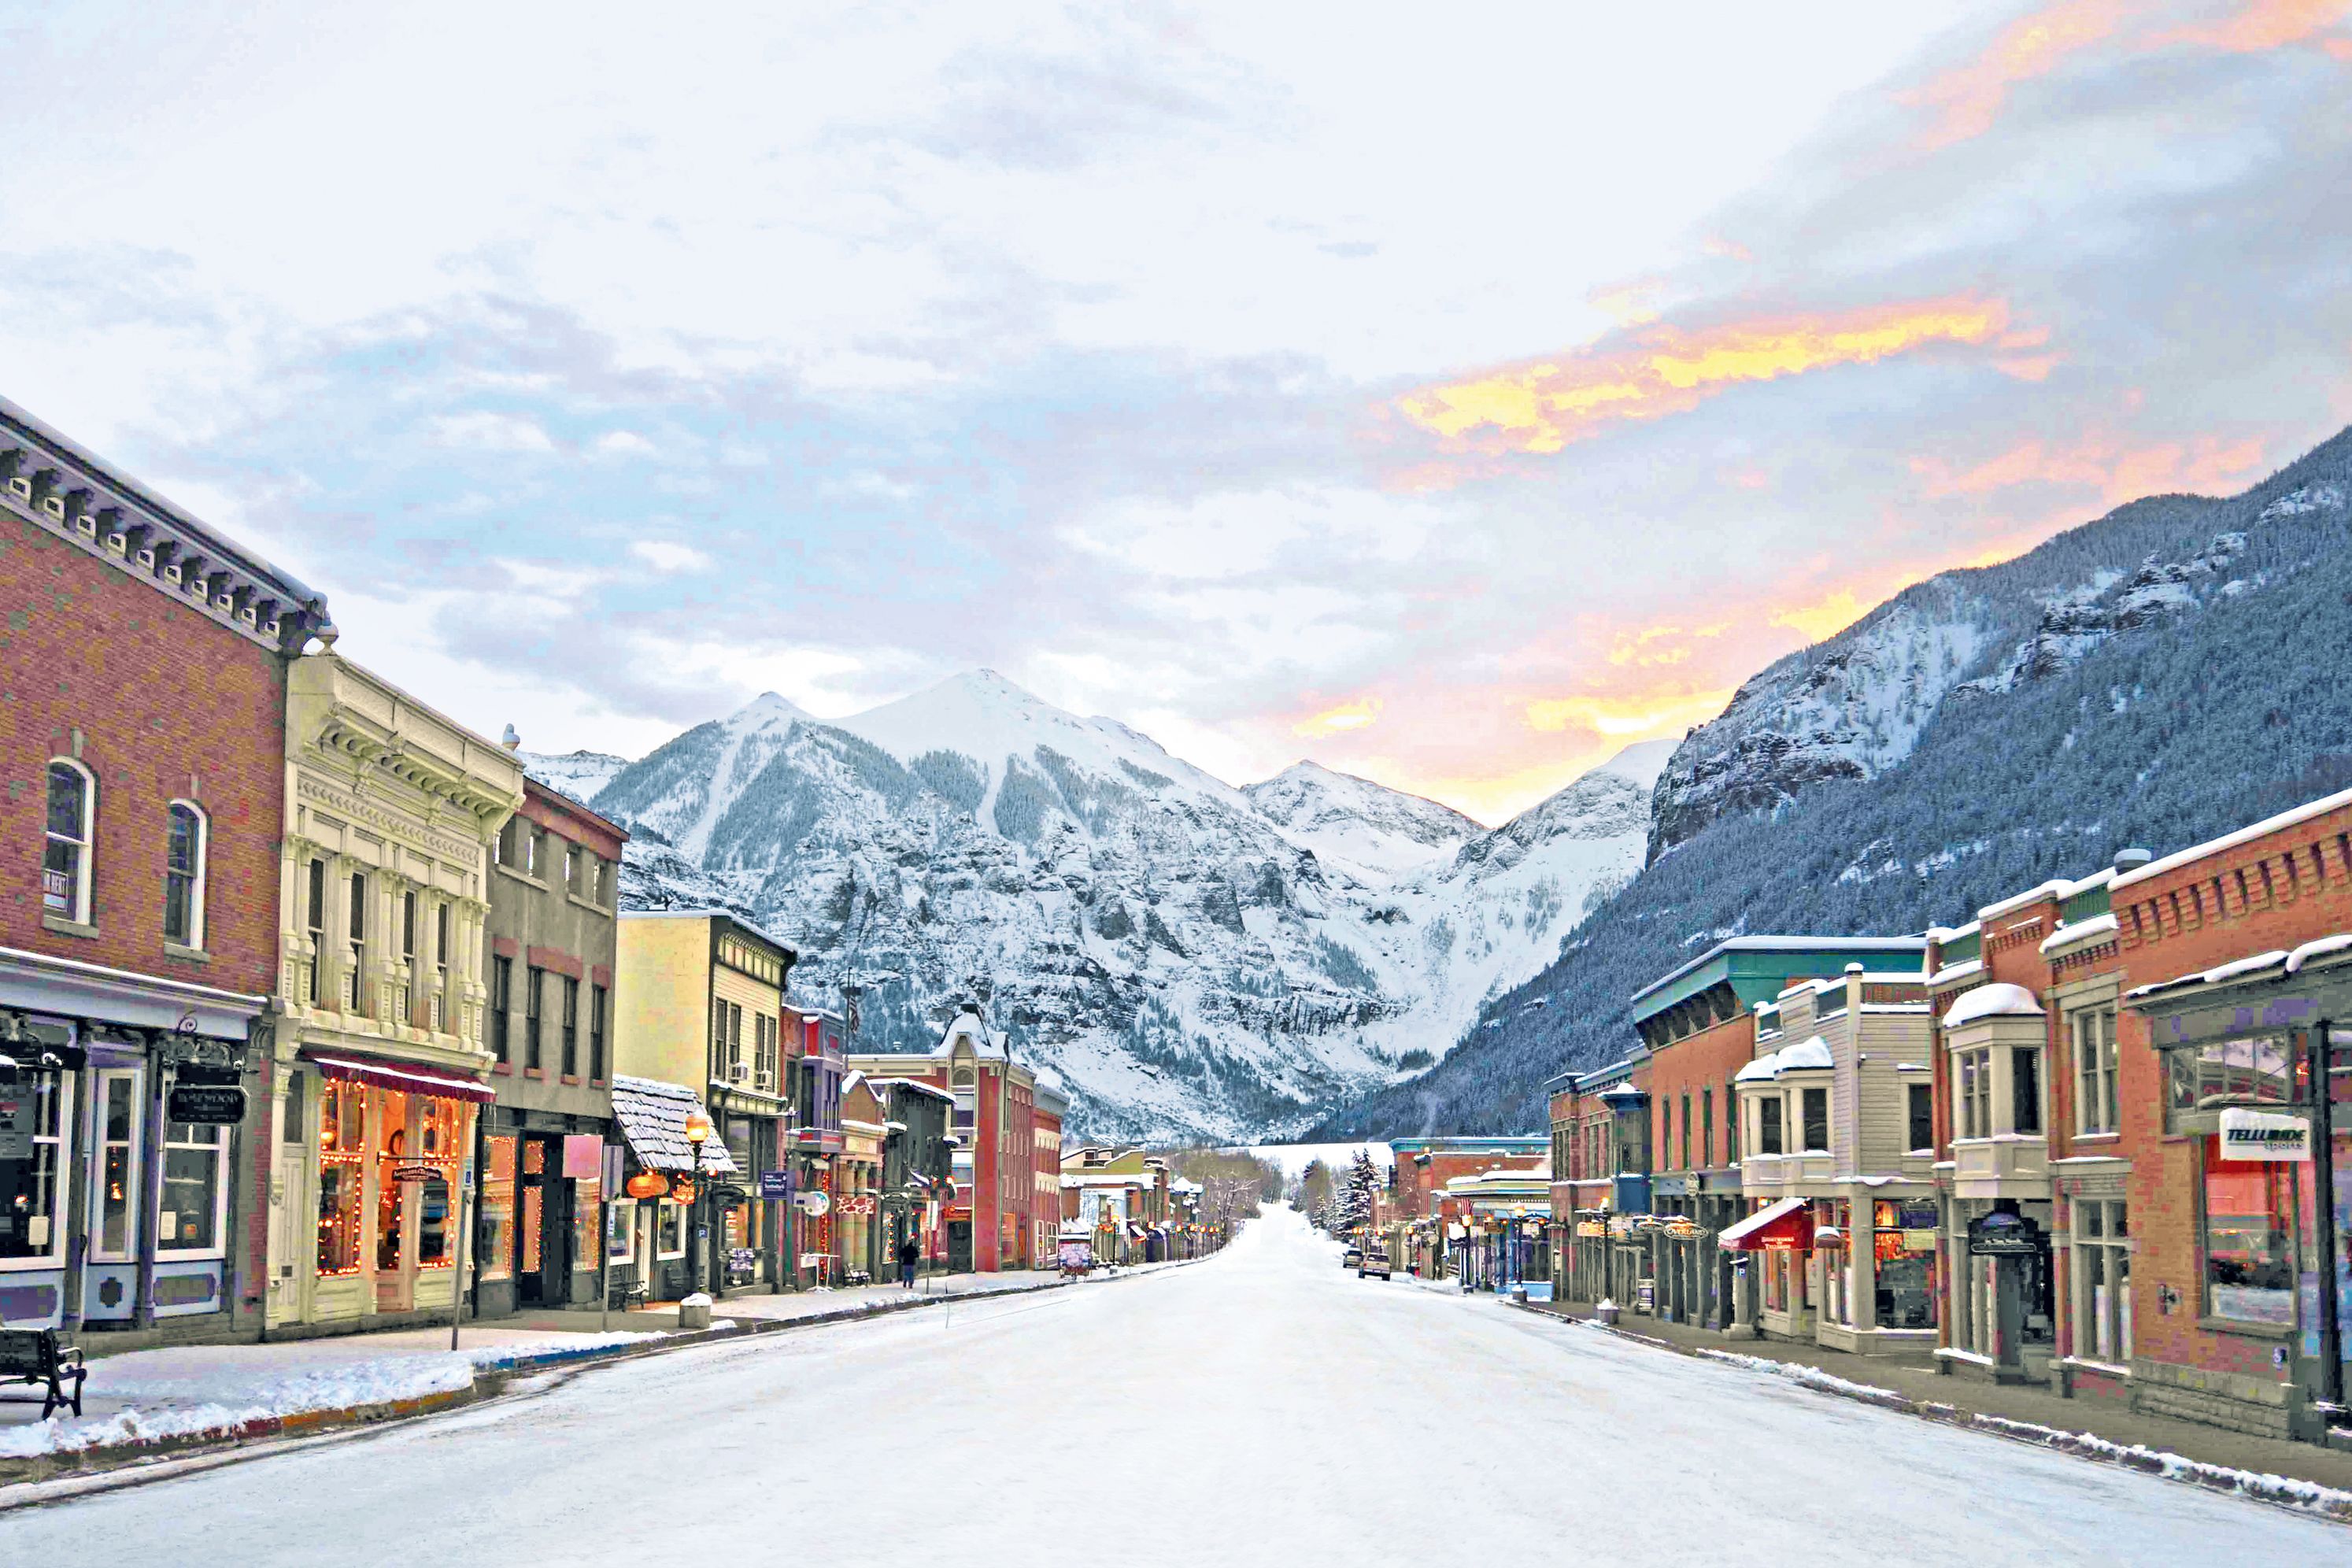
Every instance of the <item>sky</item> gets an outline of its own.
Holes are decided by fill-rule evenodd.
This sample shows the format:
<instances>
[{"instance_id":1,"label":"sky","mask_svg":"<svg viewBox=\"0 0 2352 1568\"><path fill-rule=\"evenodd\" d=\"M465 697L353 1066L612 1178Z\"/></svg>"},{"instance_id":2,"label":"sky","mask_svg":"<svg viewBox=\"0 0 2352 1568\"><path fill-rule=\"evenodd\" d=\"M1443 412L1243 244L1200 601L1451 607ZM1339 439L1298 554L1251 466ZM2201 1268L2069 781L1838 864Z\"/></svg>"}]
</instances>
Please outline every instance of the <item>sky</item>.
<instances>
[{"instance_id":1,"label":"sky","mask_svg":"<svg viewBox=\"0 0 2352 1568\"><path fill-rule=\"evenodd\" d=\"M676 14L609 6L0 4L0 391L327 593L343 651L487 733L512 722L532 749L642 752L768 689L835 717L984 666L1076 712L1110 714L1236 783L1307 757L1502 821L1624 746L1704 721L1745 679L1935 571L2003 559L2141 493L2239 490L2352 421L2352 0L1593 5L710 5Z\"/></svg>"}]
</instances>

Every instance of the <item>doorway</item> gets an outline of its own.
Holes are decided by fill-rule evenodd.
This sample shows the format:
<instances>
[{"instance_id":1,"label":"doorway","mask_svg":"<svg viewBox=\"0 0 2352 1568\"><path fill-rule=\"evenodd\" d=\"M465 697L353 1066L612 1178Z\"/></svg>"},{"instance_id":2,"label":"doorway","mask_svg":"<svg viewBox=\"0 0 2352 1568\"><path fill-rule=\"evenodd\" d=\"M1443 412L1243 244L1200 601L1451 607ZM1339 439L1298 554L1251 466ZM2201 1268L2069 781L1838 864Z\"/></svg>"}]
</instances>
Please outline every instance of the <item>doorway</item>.
<instances>
[{"instance_id":1,"label":"doorway","mask_svg":"<svg viewBox=\"0 0 2352 1568\"><path fill-rule=\"evenodd\" d=\"M970 1220L950 1220L948 1224L948 1266L950 1272L969 1272L972 1270L972 1226Z\"/></svg>"},{"instance_id":2,"label":"doorway","mask_svg":"<svg viewBox=\"0 0 2352 1568\"><path fill-rule=\"evenodd\" d=\"M569 1183L562 1176L561 1141L550 1135L524 1134L520 1142L517 1177L517 1241L516 1288L519 1306L541 1308L568 1304L570 1216Z\"/></svg>"}]
</instances>

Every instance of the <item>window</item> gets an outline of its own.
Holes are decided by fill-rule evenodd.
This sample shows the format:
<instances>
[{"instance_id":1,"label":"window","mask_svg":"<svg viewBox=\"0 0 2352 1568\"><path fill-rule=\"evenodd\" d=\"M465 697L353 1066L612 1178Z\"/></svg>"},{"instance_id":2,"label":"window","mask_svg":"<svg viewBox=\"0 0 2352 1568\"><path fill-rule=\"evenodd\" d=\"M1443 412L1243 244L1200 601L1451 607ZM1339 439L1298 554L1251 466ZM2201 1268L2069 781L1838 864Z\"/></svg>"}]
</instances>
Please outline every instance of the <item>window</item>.
<instances>
[{"instance_id":1,"label":"window","mask_svg":"<svg viewBox=\"0 0 2352 1568\"><path fill-rule=\"evenodd\" d=\"M484 1178L477 1210L478 1265L482 1279L503 1280L512 1278L514 1256L517 1153L517 1139L514 1135L494 1134L484 1137Z\"/></svg>"},{"instance_id":2,"label":"window","mask_svg":"<svg viewBox=\"0 0 2352 1568\"><path fill-rule=\"evenodd\" d=\"M60 1131L68 1120L72 1079L62 1073L0 1068L0 1125L16 1135L7 1147L23 1152L0 1152L0 1259L41 1259L55 1262L61 1255L64 1237L64 1197L60 1184L62 1143Z\"/></svg>"},{"instance_id":3,"label":"window","mask_svg":"<svg viewBox=\"0 0 2352 1568\"><path fill-rule=\"evenodd\" d=\"M1782 1118L1783 1105L1780 1095L1767 1095L1758 1099L1759 1115L1759 1152L1765 1155L1778 1155L1783 1152Z\"/></svg>"},{"instance_id":4,"label":"window","mask_svg":"<svg viewBox=\"0 0 2352 1568\"><path fill-rule=\"evenodd\" d=\"M168 810L163 931L164 940L188 949L202 949L205 940L205 889L208 824L200 809L187 801L173 801Z\"/></svg>"},{"instance_id":5,"label":"window","mask_svg":"<svg viewBox=\"0 0 2352 1568\"><path fill-rule=\"evenodd\" d=\"M364 874L353 872L349 881L348 950L349 971L345 996L347 1011L364 1016L366 991L365 962L367 882Z\"/></svg>"},{"instance_id":6,"label":"window","mask_svg":"<svg viewBox=\"0 0 2352 1568\"><path fill-rule=\"evenodd\" d=\"M639 1205L635 1202L616 1202L604 1205L605 1224L605 1256L610 1263L625 1265L635 1261L635 1215Z\"/></svg>"},{"instance_id":7,"label":"window","mask_svg":"<svg viewBox=\"0 0 2352 1568\"><path fill-rule=\"evenodd\" d=\"M1739 1141L1740 1124L1737 1110L1738 1099L1734 1081L1726 1081L1724 1102L1726 1116L1726 1163L1735 1165L1740 1162Z\"/></svg>"},{"instance_id":8,"label":"window","mask_svg":"<svg viewBox=\"0 0 2352 1568\"><path fill-rule=\"evenodd\" d=\"M1908 1141L1905 1148L1913 1152L1932 1152L1935 1143L1932 1110L1932 1085L1925 1083L1913 1083L1906 1086Z\"/></svg>"},{"instance_id":9,"label":"window","mask_svg":"<svg viewBox=\"0 0 2352 1568\"><path fill-rule=\"evenodd\" d=\"M430 1026L436 1031L446 1028L446 1006L449 993L450 907L446 901L436 904L435 910L435 978L430 1008Z\"/></svg>"},{"instance_id":10,"label":"window","mask_svg":"<svg viewBox=\"0 0 2352 1568\"><path fill-rule=\"evenodd\" d=\"M578 872L578 852L575 847L568 842L564 845L562 855L562 872L564 886L568 891L575 892L579 891Z\"/></svg>"},{"instance_id":11,"label":"window","mask_svg":"<svg viewBox=\"0 0 2352 1568\"><path fill-rule=\"evenodd\" d=\"M592 986L590 1005L590 1076L593 1081L602 1082L606 1077L606 1023L607 992L604 986Z\"/></svg>"},{"instance_id":12,"label":"window","mask_svg":"<svg viewBox=\"0 0 2352 1568\"><path fill-rule=\"evenodd\" d=\"M742 1028L743 1010L740 1005L721 1000L713 1002L712 1077L721 1081L731 1080L735 1068L742 1062Z\"/></svg>"},{"instance_id":13,"label":"window","mask_svg":"<svg viewBox=\"0 0 2352 1568\"><path fill-rule=\"evenodd\" d=\"M542 994L545 971L538 966L528 966L526 973L526 1024L524 1047L526 1069L535 1071L542 1069Z\"/></svg>"},{"instance_id":14,"label":"window","mask_svg":"<svg viewBox=\"0 0 2352 1568\"><path fill-rule=\"evenodd\" d=\"M400 981L398 1016L401 1023L412 1026L416 1022L415 995L418 900L415 890L405 890L402 896L401 917L401 958L404 978Z\"/></svg>"},{"instance_id":15,"label":"window","mask_svg":"<svg viewBox=\"0 0 2352 1568\"><path fill-rule=\"evenodd\" d=\"M2085 1134L2118 1131L2116 1073L2116 1013L2111 1007L2084 1008L2071 1015L2069 1020L2078 1081L2077 1108L2078 1131Z\"/></svg>"},{"instance_id":16,"label":"window","mask_svg":"<svg viewBox=\"0 0 2352 1568\"><path fill-rule=\"evenodd\" d=\"M2204 1138L2203 1226L2207 1310L2212 1317L2279 1326L2294 1325L2295 1278L2292 1237L2294 1220L2294 1164L2284 1162L2238 1162L2221 1159L2219 1138Z\"/></svg>"},{"instance_id":17,"label":"window","mask_svg":"<svg viewBox=\"0 0 2352 1568\"><path fill-rule=\"evenodd\" d=\"M670 1200L662 1199L657 1205L656 1230L656 1255L658 1259L671 1259L684 1257L686 1251L685 1237L685 1208Z\"/></svg>"},{"instance_id":18,"label":"window","mask_svg":"<svg viewBox=\"0 0 2352 1568\"><path fill-rule=\"evenodd\" d=\"M314 1006L321 1002L321 971L323 967L326 922L326 867L323 859L314 858L309 863L305 921L312 956L308 988L308 1002Z\"/></svg>"},{"instance_id":19,"label":"window","mask_svg":"<svg viewBox=\"0 0 2352 1568\"><path fill-rule=\"evenodd\" d=\"M2129 1263L2130 1257L2126 1203L2116 1200L2077 1198L2073 1206L2074 1264L2072 1273L2075 1294L2076 1356L2115 1365L2127 1364L2132 1354Z\"/></svg>"},{"instance_id":20,"label":"window","mask_svg":"<svg viewBox=\"0 0 2352 1568\"><path fill-rule=\"evenodd\" d=\"M223 1126L171 1122L167 1124L163 1153L156 1242L158 1257L212 1255L222 1250L225 1231L226 1184L224 1180L226 1130Z\"/></svg>"},{"instance_id":21,"label":"window","mask_svg":"<svg viewBox=\"0 0 2352 1568\"><path fill-rule=\"evenodd\" d=\"M534 825L524 828L524 840L526 855L525 870L533 877L540 877L548 860L544 831Z\"/></svg>"},{"instance_id":22,"label":"window","mask_svg":"<svg viewBox=\"0 0 2352 1568\"><path fill-rule=\"evenodd\" d=\"M579 1070L577 1044L578 1037L580 981L567 974L562 978L561 1055L562 1075L568 1079L577 1078Z\"/></svg>"},{"instance_id":23,"label":"window","mask_svg":"<svg viewBox=\"0 0 2352 1568\"><path fill-rule=\"evenodd\" d=\"M777 1076L779 1044L779 1023L774 1016L761 1013L754 1017L755 1053L754 1072L756 1086L764 1091L774 1092Z\"/></svg>"},{"instance_id":24,"label":"window","mask_svg":"<svg viewBox=\"0 0 2352 1568\"><path fill-rule=\"evenodd\" d=\"M1692 1108L1690 1096L1686 1092L1680 1097L1680 1167L1686 1170L1692 1168Z\"/></svg>"},{"instance_id":25,"label":"window","mask_svg":"<svg viewBox=\"0 0 2352 1568\"><path fill-rule=\"evenodd\" d=\"M326 1080L321 1090L317 1272L322 1277L354 1275L359 1271L362 1162L366 1149L366 1091L362 1085L346 1081Z\"/></svg>"},{"instance_id":26,"label":"window","mask_svg":"<svg viewBox=\"0 0 2352 1568\"><path fill-rule=\"evenodd\" d=\"M1991 1060L1989 1047L1955 1053L1958 1138L1978 1139L1991 1136Z\"/></svg>"},{"instance_id":27,"label":"window","mask_svg":"<svg viewBox=\"0 0 2352 1568\"><path fill-rule=\"evenodd\" d=\"M2164 1052L2167 1089L2168 1131L2177 1117L2237 1104L2276 1104L2294 1100L2295 1054L2290 1036L2273 1035L2228 1040Z\"/></svg>"},{"instance_id":28,"label":"window","mask_svg":"<svg viewBox=\"0 0 2352 1568\"><path fill-rule=\"evenodd\" d=\"M2011 1053L2011 1081L2012 1108L2011 1131L2021 1134L2040 1134L2042 1130L2040 1081L2041 1053L2039 1047L2012 1047Z\"/></svg>"},{"instance_id":29,"label":"window","mask_svg":"<svg viewBox=\"0 0 2352 1568\"><path fill-rule=\"evenodd\" d=\"M489 994L488 1000L489 1045L496 1060L501 1063L509 1062L512 959L503 956L493 956L491 963Z\"/></svg>"},{"instance_id":30,"label":"window","mask_svg":"<svg viewBox=\"0 0 2352 1568\"><path fill-rule=\"evenodd\" d=\"M1830 1146L1828 1125L1828 1091L1826 1088L1806 1088L1801 1090L1803 1120L1804 1152L1826 1152Z\"/></svg>"},{"instance_id":31,"label":"window","mask_svg":"<svg viewBox=\"0 0 2352 1568\"><path fill-rule=\"evenodd\" d=\"M99 1072L95 1089L99 1117L96 1210L90 1240L90 1258L101 1261L129 1261L136 1253L135 1218L139 1206L140 1099L138 1075L128 1069Z\"/></svg>"},{"instance_id":32,"label":"window","mask_svg":"<svg viewBox=\"0 0 2352 1568\"><path fill-rule=\"evenodd\" d=\"M1715 1104L1711 1087L1701 1089L1702 1131L1701 1144L1701 1163L1711 1167L1714 1161L1715 1137Z\"/></svg>"},{"instance_id":33,"label":"window","mask_svg":"<svg viewBox=\"0 0 2352 1568\"><path fill-rule=\"evenodd\" d=\"M78 923L89 923L91 910L90 886L95 789L93 777L79 763L54 758L47 767L46 838L42 888L44 912Z\"/></svg>"}]
</instances>

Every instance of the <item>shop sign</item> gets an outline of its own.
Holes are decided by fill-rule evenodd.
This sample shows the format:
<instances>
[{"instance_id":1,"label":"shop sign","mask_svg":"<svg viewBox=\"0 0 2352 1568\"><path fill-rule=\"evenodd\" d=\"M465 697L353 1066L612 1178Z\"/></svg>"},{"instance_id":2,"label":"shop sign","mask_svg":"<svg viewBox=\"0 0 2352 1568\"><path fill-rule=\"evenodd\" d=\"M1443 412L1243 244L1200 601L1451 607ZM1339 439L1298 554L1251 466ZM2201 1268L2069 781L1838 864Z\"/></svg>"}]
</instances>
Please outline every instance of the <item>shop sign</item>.
<instances>
[{"instance_id":1,"label":"shop sign","mask_svg":"<svg viewBox=\"0 0 2352 1568\"><path fill-rule=\"evenodd\" d=\"M175 1083L168 1093L168 1119L173 1121L198 1125L235 1125L244 1121L247 1109L247 1092L241 1086L228 1087L205 1084Z\"/></svg>"},{"instance_id":2,"label":"shop sign","mask_svg":"<svg viewBox=\"0 0 2352 1568\"><path fill-rule=\"evenodd\" d=\"M1582 1220L1576 1223L1575 1234L1581 1238L1594 1238L1604 1237L1607 1233L1606 1226L1602 1222L1592 1220Z\"/></svg>"},{"instance_id":3,"label":"shop sign","mask_svg":"<svg viewBox=\"0 0 2352 1568\"><path fill-rule=\"evenodd\" d=\"M800 1193L794 1201L803 1213L813 1217L820 1217L829 1213L832 1207L832 1200L828 1194L822 1191L812 1190Z\"/></svg>"},{"instance_id":4,"label":"shop sign","mask_svg":"<svg viewBox=\"0 0 2352 1568\"><path fill-rule=\"evenodd\" d=\"M2033 1221L2014 1214L1993 1213L1972 1219L1969 1226L1969 1253L1976 1257L2039 1257L2045 1249L2041 1229Z\"/></svg>"},{"instance_id":5,"label":"shop sign","mask_svg":"<svg viewBox=\"0 0 2352 1568\"><path fill-rule=\"evenodd\" d=\"M2244 1162L2308 1162L2311 1158L2311 1123L2305 1118L2239 1108L2222 1110L2220 1125L2220 1159Z\"/></svg>"},{"instance_id":6,"label":"shop sign","mask_svg":"<svg viewBox=\"0 0 2352 1568\"><path fill-rule=\"evenodd\" d=\"M397 1183L421 1183L443 1178L443 1173L437 1167L419 1164L397 1167L393 1174Z\"/></svg>"},{"instance_id":7,"label":"shop sign","mask_svg":"<svg viewBox=\"0 0 2352 1568\"><path fill-rule=\"evenodd\" d=\"M1917 1253L1932 1253L1937 1248L1938 1232L1932 1228L1907 1228L1902 1232L1903 1248L1906 1252Z\"/></svg>"},{"instance_id":8,"label":"shop sign","mask_svg":"<svg viewBox=\"0 0 2352 1568\"><path fill-rule=\"evenodd\" d=\"M1655 1282L1653 1277L1637 1278L1635 1291L1635 1305L1638 1311L1646 1314L1654 1314L1655 1300Z\"/></svg>"},{"instance_id":9,"label":"shop sign","mask_svg":"<svg viewBox=\"0 0 2352 1568\"><path fill-rule=\"evenodd\" d=\"M31 1093L0 1093L0 1160L30 1160L33 1152L35 1098Z\"/></svg>"},{"instance_id":10,"label":"shop sign","mask_svg":"<svg viewBox=\"0 0 2352 1568\"><path fill-rule=\"evenodd\" d=\"M758 1176L759 1195L764 1199L787 1199L792 1196L793 1185L789 1170L761 1171Z\"/></svg>"}]
</instances>

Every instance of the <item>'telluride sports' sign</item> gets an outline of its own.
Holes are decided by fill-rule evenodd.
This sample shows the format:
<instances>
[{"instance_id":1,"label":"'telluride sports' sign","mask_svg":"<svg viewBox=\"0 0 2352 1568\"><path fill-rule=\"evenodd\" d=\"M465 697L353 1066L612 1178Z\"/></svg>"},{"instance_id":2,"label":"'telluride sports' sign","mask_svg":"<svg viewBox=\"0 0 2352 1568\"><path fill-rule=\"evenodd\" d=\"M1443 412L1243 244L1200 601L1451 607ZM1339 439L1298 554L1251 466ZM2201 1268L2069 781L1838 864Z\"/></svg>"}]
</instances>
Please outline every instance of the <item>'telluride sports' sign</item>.
<instances>
[{"instance_id":1,"label":"'telluride sports' sign","mask_svg":"<svg viewBox=\"0 0 2352 1568\"><path fill-rule=\"evenodd\" d=\"M2305 1118L2240 1108L2222 1110L2220 1126L2220 1157L2225 1160L2256 1162L2309 1162L2311 1158L2311 1124Z\"/></svg>"}]
</instances>

